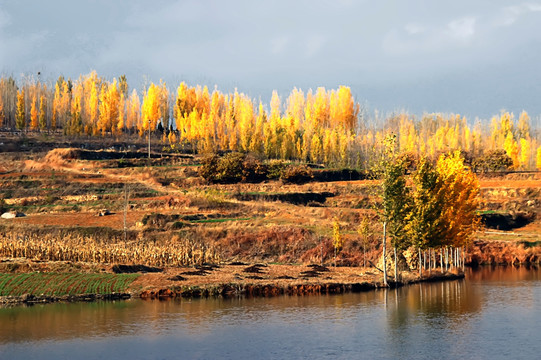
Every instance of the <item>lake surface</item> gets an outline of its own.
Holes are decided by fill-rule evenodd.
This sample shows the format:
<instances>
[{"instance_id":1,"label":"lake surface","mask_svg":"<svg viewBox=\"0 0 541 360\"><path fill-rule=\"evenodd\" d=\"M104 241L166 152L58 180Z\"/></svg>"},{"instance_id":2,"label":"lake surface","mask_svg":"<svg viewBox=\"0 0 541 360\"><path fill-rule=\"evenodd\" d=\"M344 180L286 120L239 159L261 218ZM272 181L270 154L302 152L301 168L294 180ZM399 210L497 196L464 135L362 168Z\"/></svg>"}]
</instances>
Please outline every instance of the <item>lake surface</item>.
<instances>
[{"instance_id":1,"label":"lake surface","mask_svg":"<svg viewBox=\"0 0 541 360\"><path fill-rule=\"evenodd\" d=\"M54 304L0 309L0 359L295 359L532 359L541 358L541 271L527 268L500 267L468 271L466 280L410 286L396 290L381 290L358 294L240 299L209 299L174 301L141 301Z\"/></svg>"}]
</instances>

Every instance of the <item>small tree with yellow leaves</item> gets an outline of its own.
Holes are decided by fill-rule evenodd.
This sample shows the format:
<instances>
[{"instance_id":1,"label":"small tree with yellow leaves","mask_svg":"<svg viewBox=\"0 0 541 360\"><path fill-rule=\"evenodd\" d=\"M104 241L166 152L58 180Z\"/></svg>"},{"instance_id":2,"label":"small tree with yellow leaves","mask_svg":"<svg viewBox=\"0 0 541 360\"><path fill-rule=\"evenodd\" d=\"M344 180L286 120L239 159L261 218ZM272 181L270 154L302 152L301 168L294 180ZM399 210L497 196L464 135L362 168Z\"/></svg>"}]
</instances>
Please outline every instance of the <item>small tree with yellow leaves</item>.
<instances>
[{"instance_id":1,"label":"small tree with yellow leaves","mask_svg":"<svg viewBox=\"0 0 541 360\"><path fill-rule=\"evenodd\" d=\"M342 250L343 246L343 237L341 233L340 224L338 220L339 219L335 217L333 221L333 237L334 259L334 266L336 266L336 261L337 253Z\"/></svg>"},{"instance_id":2,"label":"small tree with yellow leaves","mask_svg":"<svg viewBox=\"0 0 541 360\"><path fill-rule=\"evenodd\" d=\"M368 216L364 215L363 217L362 215L361 221L357 230L358 233L361 238L361 240L363 248L363 267L366 267L366 250L368 243L369 245L370 240L373 235L373 232L370 226L370 221Z\"/></svg>"}]
</instances>

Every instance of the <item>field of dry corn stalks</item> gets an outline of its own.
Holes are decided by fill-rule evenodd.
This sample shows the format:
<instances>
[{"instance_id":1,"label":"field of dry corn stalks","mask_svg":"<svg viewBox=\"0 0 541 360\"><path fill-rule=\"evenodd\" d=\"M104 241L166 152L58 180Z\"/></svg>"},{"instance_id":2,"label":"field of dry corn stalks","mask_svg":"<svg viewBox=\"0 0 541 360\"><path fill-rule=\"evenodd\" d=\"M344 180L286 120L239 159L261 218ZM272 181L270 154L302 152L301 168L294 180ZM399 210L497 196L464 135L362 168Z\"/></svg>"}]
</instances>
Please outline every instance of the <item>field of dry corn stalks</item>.
<instances>
[{"instance_id":1,"label":"field of dry corn stalks","mask_svg":"<svg viewBox=\"0 0 541 360\"><path fill-rule=\"evenodd\" d=\"M43 261L62 261L83 262L105 264L117 263L128 264L142 264L159 267L170 266L182 266L206 263L215 263L220 260L214 248L198 244L192 241L176 238L168 243L143 242L135 240L129 241L113 240L108 242L98 241L90 237L76 236L67 235L60 239L52 235L44 235L27 234L23 235L10 233L12 234L0 234L0 257L33 259Z\"/></svg>"}]
</instances>

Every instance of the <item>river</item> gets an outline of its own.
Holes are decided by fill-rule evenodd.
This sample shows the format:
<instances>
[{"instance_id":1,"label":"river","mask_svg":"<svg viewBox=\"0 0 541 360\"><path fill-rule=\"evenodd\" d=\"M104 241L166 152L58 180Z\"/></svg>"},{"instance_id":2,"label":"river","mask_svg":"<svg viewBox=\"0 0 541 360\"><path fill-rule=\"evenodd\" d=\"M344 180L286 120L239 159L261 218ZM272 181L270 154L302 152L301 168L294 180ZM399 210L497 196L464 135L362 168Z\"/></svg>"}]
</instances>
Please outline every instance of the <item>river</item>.
<instances>
[{"instance_id":1,"label":"river","mask_svg":"<svg viewBox=\"0 0 541 360\"><path fill-rule=\"evenodd\" d=\"M381 290L355 294L335 295L285 296L270 298L200 299L176 301L150 301L134 300L111 302L52 304L0 309L0 359L284 359L533 359L541 357L541 271L536 269L500 267L468 270L466 280L414 285L396 290Z\"/></svg>"}]
</instances>

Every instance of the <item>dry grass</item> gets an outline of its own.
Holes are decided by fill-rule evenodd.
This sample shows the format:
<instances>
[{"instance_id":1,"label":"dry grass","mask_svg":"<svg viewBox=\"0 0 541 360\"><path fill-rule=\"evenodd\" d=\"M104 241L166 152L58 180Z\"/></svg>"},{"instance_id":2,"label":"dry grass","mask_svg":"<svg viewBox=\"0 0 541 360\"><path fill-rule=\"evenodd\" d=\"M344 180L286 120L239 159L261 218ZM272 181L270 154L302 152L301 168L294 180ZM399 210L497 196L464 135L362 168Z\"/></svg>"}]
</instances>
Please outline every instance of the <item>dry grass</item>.
<instances>
[{"instance_id":1,"label":"dry grass","mask_svg":"<svg viewBox=\"0 0 541 360\"><path fill-rule=\"evenodd\" d=\"M299 265L283 265L269 264L262 268L262 272L255 275L242 271L249 265L245 265L225 265L208 272L207 275L186 275L186 269L168 268L165 272L144 274L132 283L132 287L138 287L142 289L169 288L176 286L198 286L203 287L221 284L271 284L279 286L286 286L292 284L305 284L316 283L321 284L334 283L349 284L367 282L382 282L382 275L374 269L358 267L328 267L329 272L322 272L316 277L307 277L301 274L312 269L310 267ZM170 280L180 275L185 279L180 281ZM256 276L262 279L255 278Z\"/></svg>"},{"instance_id":2,"label":"dry grass","mask_svg":"<svg viewBox=\"0 0 541 360\"><path fill-rule=\"evenodd\" d=\"M36 258L56 258L68 254L75 259L82 258L102 263L120 260L130 263L138 262L150 265L165 264L190 264L214 259L293 263L320 262L322 247L324 261L331 261L333 252L329 241L333 216L339 217L345 238L345 246L338 259L339 263L353 265L362 263L362 247L356 228L362 215L371 213L370 207L374 200L372 188L377 185L376 181L347 181L285 185L278 181L269 181L257 184L207 184L198 177L195 167L185 165L194 161L171 159L171 164L164 166L113 167L118 161L77 160L77 148L54 149L46 154L12 154L0 160L0 197L4 197L8 185L13 188L21 178L37 184L5 202L17 204L15 209L27 212L28 216L11 220L17 227L3 233L4 245L35 227L41 229L40 236L31 237L27 245L19 244L12 254L19 254L26 246L33 249ZM537 211L541 204L541 174L525 176L511 175L500 178L484 178L480 179L486 208L510 211ZM131 196L127 220L130 231L135 236L126 245L121 238L105 243L100 237L82 239L74 235L61 239L53 232L54 227L75 233L75 229L89 227L108 230L122 230L124 201L118 184L126 184L154 193ZM153 212L167 214L217 216L233 220L222 223L208 223L193 224L179 231L153 227L140 227L136 225L147 214ZM234 194L245 193L279 194L288 193L324 193L334 193L324 203L306 206L276 201L238 201ZM541 220L539 216L537 220L523 228L514 230L519 236L507 235L503 236L480 234L481 239L492 240L533 241L541 232ZM373 236L368 251L368 258L374 261L378 254L379 236ZM112 187L106 196L96 198L96 187L105 188L107 183ZM105 207L112 211L113 215L101 217L96 216L96 210ZM43 247L52 246L57 255L43 254ZM374 234L380 234L381 226L374 220L372 230ZM47 205L43 200L52 194L58 199ZM81 190L75 194L67 193L70 186ZM77 210L69 211L71 205L76 205ZM534 250L525 249L525 255ZM235 218L248 220L235 222ZM155 250L155 257L148 255ZM0 225L8 223L0 219Z\"/></svg>"},{"instance_id":3,"label":"dry grass","mask_svg":"<svg viewBox=\"0 0 541 360\"><path fill-rule=\"evenodd\" d=\"M116 237L112 237L107 232L103 238L94 234L84 235L67 233L57 234L41 234L28 232L20 234L0 234L0 257L13 258L24 258L42 261L62 261L85 262L103 264L119 263L124 264L141 264L160 267L167 266L181 266L209 262L218 262L219 258L215 248L192 238L173 237L170 241L147 241L143 239L139 239L124 241L120 232Z\"/></svg>"}]
</instances>

